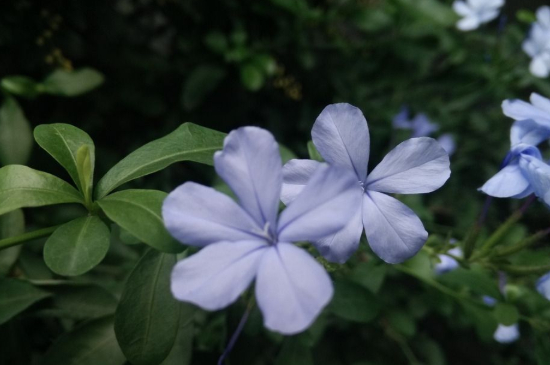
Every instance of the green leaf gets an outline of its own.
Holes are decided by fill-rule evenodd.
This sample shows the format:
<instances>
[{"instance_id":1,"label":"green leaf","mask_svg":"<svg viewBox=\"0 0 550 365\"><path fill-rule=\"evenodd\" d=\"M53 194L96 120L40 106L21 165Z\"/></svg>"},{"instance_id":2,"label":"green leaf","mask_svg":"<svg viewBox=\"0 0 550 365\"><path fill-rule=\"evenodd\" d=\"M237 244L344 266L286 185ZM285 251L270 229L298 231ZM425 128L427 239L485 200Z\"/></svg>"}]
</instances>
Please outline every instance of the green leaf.
<instances>
[{"instance_id":1,"label":"green leaf","mask_svg":"<svg viewBox=\"0 0 550 365\"><path fill-rule=\"evenodd\" d=\"M173 297L170 290L170 275L173 267L176 263L176 255L161 253L155 250L150 249L142 257L130 275L126 284L116 311L115 322L115 331L119 343L128 360L134 365L151 365L161 363L168 355L173 346L178 330L180 305Z\"/></svg>"},{"instance_id":2,"label":"green leaf","mask_svg":"<svg viewBox=\"0 0 550 365\"><path fill-rule=\"evenodd\" d=\"M497 304L494 310L495 317L498 322L506 326L510 326L518 322L519 318L519 313L517 309L514 305L507 303L501 303L503 302Z\"/></svg>"},{"instance_id":3,"label":"green leaf","mask_svg":"<svg viewBox=\"0 0 550 365\"><path fill-rule=\"evenodd\" d=\"M165 192L153 190L124 190L112 194L98 201L97 202L109 219L116 223L143 242L162 252L175 253L183 251L184 247L170 236L164 225L161 213L162 204L167 195Z\"/></svg>"},{"instance_id":4,"label":"green leaf","mask_svg":"<svg viewBox=\"0 0 550 365\"><path fill-rule=\"evenodd\" d=\"M185 123L173 132L164 137L146 144L130 154L110 169L97 185L96 190L96 199L100 199L119 186L134 179L159 171L176 162L185 161L192 161L212 165L214 152L222 148L225 134L220 132L190 123Z\"/></svg>"},{"instance_id":5,"label":"green leaf","mask_svg":"<svg viewBox=\"0 0 550 365\"><path fill-rule=\"evenodd\" d=\"M335 314L340 317L347 320L366 323L369 322L376 317L379 311L379 305L375 296L369 291L357 284L349 281L339 280L334 282L335 289L335 293L331 303L329 305L330 310Z\"/></svg>"},{"instance_id":6,"label":"green leaf","mask_svg":"<svg viewBox=\"0 0 550 365\"><path fill-rule=\"evenodd\" d=\"M67 318L77 320L98 318L114 314L118 301L112 294L102 287L95 285L61 285L54 288L48 289L54 293L53 302L55 309L52 309L47 312L58 317Z\"/></svg>"},{"instance_id":7,"label":"green leaf","mask_svg":"<svg viewBox=\"0 0 550 365\"><path fill-rule=\"evenodd\" d=\"M124 364L126 360L117 342L113 328L113 316L106 317L87 322L71 332L65 334L51 347L42 360L42 365L120 365Z\"/></svg>"},{"instance_id":8,"label":"green leaf","mask_svg":"<svg viewBox=\"0 0 550 365\"><path fill-rule=\"evenodd\" d=\"M9 76L2 78L1 82L1 86L3 90L11 94L12 94L29 98L35 98L39 93L39 85L36 81L29 77L25 76L16 75L14 76Z\"/></svg>"},{"instance_id":9,"label":"green leaf","mask_svg":"<svg viewBox=\"0 0 550 365\"><path fill-rule=\"evenodd\" d=\"M83 193L87 206L91 206L92 204L94 163L95 163L95 156L92 149L87 145L82 145L77 151L77 167L78 173L80 180L81 192Z\"/></svg>"},{"instance_id":10,"label":"green leaf","mask_svg":"<svg viewBox=\"0 0 550 365\"><path fill-rule=\"evenodd\" d=\"M387 272L388 266L386 265L377 265L375 261L371 260L370 262L358 264L353 270L351 276L351 280L357 283L370 290L375 295L380 289L382 285Z\"/></svg>"},{"instance_id":11,"label":"green leaf","mask_svg":"<svg viewBox=\"0 0 550 365\"><path fill-rule=\"evenodd\" d=\"M240 69L240 75L242 84L250 91L257 91L263 86L264 82L264 75L261 70L254 64L250 63L243 65Z\"/></svg>"},{"instance_id":12,"label":"green leaf","mask_svg":"<svg viewBox=\"0 0 550 365\"><path fill-rule=\"evenodd\" d=\"M307 146L308 152L310 159L315 160L321 162L325 161L324 160L316 148L312 141L308 141Z\"/></svg>"},{"instance_id":13,"label":"green leaf","mask_svg":"<svg viewBox=\"0 0 550 365\"><path fill-rule=\"evenodd\" d=\"M193 316L195 312L195 307L186 303L180 303L180 316L178 333L171 351L161 365L187 365L191 364L191 361L193 349L193 339L194 331Z\"/></svg>"},{"instance_id":14,"label":"green leaf","mask_svg":"<svg viewBox=\"0 0 550 365\"><path fill-rule=\"evenodd\" d=\"M275 365L312 365L314 364L311 352L311 350L301 342L298 338L294 337L288 337L285 341L280 352L275 361Z\"/></svg>"},{"instance_id":15,"label":"green leaf","mask_svg":"<svg viewBox=\"0 0 550 365\"><path fill-rule=\"evenodd\" d=\"M30 156L32 148L32 135L31 128L22 110L16 100L11 97L6 97L3 102L0 108L0 163L5 165L10 164L25 164Z\"/></svg>"},{"instance_id":16,"label":"green leaf","mask_svg":"<svg viewBox=\"0 0 550 365\"><path fill-rule=\"evenodd\" d=\"M39 289L24 281L16 279L4 279L0 281L0 325L6 322L33 304L49 296L50 294Z\"/></svg>"},{"instance_id":17,"label":"green leaf","mask_svg":"<svg viewBox=\"0 0 550 365\"><path fill-rule=\"evenodd\" d=\"M55 95L65 96L69 97L76 96L86 93L98 87L104 82L104 78L102 74L95 70L90 68L84 68L74 71L68 71L60 69L55 71L45 79L42 85L43 92Z\"/></svg>"},{"instance_id":18,"label":"green leaf","mask_svg":"<svg viewBox=\"0 0 550 365\"><path fill-rule=\"evenodd\" d=\"M408 337L412 337L416 332L416 325L413 317L405 312L396 310L392 311L388 314L388 321L391 326L397 331L402 334Z\"/></svg>"},{"instance_id":19,"label":"green leaf","mask_svg":"<svg viewBox=\"0 0 550 365\"><path fill-rule=\"evenodd\" d=\"M73 187L64 181L50 174L19 165L9 165L0 169L0 214L24 207L34 207L66 203L83 203L81 194Z\"/></svg>"},{"instance_id":20,"label":"green leaf","mask_svg":"<svg viewBox=\"0 0 550 365\"><path fill-rule=\"evenodd\" d=\"M228 47L228 43L226 37L222 32L216 31L212 31L207 34L204 38L204 42L207 47L212 51L219 54L222 54L227 51Z\"/></svg>"},{"instance_id":21,"label":"green leaf","mask_svg":"<svg viewBox=\"0 0 550 365\"><path fill-rule=\"evenodd\" d=\"M110 232L106 224L96 216L88 216L76 219L61 226L48 238L44 247L44 259L49 268L56 273L65 276L73 276L80 275L90 270L102 261L108 251L110 243Z\"/></svg>"},{"instance_id":22,"label":"green leaf","mask_svg":"<svg viewBox=\"0 0 550 365\"><path fill-rule=\"evenodd\" d=\"M22 210L18 209L0 216L0 237L1 239L15 236L24 233L25 227L25 222ZM22 245L18 245L6 249L0 250L0 275L7 275L17 260L21 251Z\"/></svg>"},{"instance_id":23,"label":"green leaf","mask_svg":"<svg viewBox=\"0 0 550 365\"><path fill-rule=\"evenodd\" d=\"M491 278L485 273L481 271L472 269L468 270L463 268L459 268L439 276L439 280L445 283L456 286L464 286L481 295L487 295L496 299L501 299L502 295L495 280Z\"/></svg>"},{"instance_id":24,"label":"green leaf","mask_svg":"<svg viewBox=\"0 0 550 365\"><path fill-rule=\"evenodd\" d=\"M186 110L190 110L200 105L206 96L214 91L219 84L225 77L226 73L224 69L217 66L207 65L201 65L193 70L183 86L182 98L181 103Z\"/></svg>"},{"instance_id":25,"label":"green leaf","mask_svg":"<svg viewBox=\"0 0 550 365\"><path fill-rule=\"evenodd\" d=\"M87 146L90 155L91 175L88 179L93 179L93 171L95 159L95 149L93 141L87 133L78 128L68 124L45 124L37 126L34 130L34 137L37 143L44 149L60 164L66 169L80 191L84 191L79 173L79 169L77 159L77 151L83 146Z\"/></svg>"}]
</instances>

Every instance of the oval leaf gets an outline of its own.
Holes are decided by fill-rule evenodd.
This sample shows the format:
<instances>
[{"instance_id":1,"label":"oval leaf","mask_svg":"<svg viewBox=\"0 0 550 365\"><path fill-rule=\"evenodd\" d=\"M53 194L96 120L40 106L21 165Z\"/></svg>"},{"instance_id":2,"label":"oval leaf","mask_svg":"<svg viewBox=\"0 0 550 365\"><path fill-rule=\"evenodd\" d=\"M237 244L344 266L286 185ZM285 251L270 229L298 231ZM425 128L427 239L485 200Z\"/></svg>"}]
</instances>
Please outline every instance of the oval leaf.
<instances>
[{"instance_id":1,"label":"oval leaf","mask_svg":"<svg viewBox=\"0 0 550 365\"><path fill-rule=\"evenodd\" d=\"M169 234L164 225L161 213L162 204L167 194L161 191L151 190L134 190L130 189L112 194L102 199L97 202L109 219L110 219L141 241L149 245L162 252L175 253L183 251L184 246L179 243Z\"/></svg>"},{"instance_id":2,"label":"oval leaf","mask_svg":"<svg viewBox=\"0 0 550 365\"><path fill-rule=\"evenodd\" d=\"M0 237L1 239L15 236L24 233L25 229L25 222L23 213L21 209L19 209L0 216ZM6 249L0 250L0 275L7 275L18 258L22 247L22 245L18 245Z\"/></svg>"},{"instance_id":3,"label":"oval leaf","mask_svg":"<svg viewBox=\"0 0 550 365\"><path fill-rule=\"evenodd\" d=\"M110 240L110 232L106 224L101 221L97 216L89 216L76 219L59 227L48 239L44 247L44 259L49 268L57 274L68 276L73 276L80 275L88 271L97 265L105 256L109 248Z\"/></svg>"},{"instance_id":4,"label":"oval leaf","mask_svg":"<svg viewBox=\"0 0 550 365\"><path fill-rule=\"evenodd\" d=\"M0 108L0 162L5 165L10 164L22 164L26 163L30 155L32 148L32 135L31 128L21 108L14 98L10 97L6 97Z\"/></svg>"},{"instance_id":5,"label":"oval leaf","mask_svg":"<svg viewBox=\"0 0 550 365\"><path fill-rule=\"evenodd\" d=\"M176 162L187 160L212 165L214 152L222 148L225 134L220 132L190 123L185 123L173 132L164 137L146 144L130 154L114 166L98 183L96 189L96 199L100 199L119 186L129 181L158 171Z\"/></svg>"},{"instance_id":6,"label":"oval leaf","mask_svg":"<svg viewBox=\"0 0 550 365\"><path fill-rule=\"evenodd\" d=\"M25 281L14 279L4 279L0 281L0 325L4 323L30 306L34 303L49 296L50 294L37 288Z\"/></svg>"},{"instance_id":7,"label":"oval leaf","mask_svg":"<svg viewBox=\"0 0 550 365\"><path fill-rule=\"evenodd\" d=\"M103 83L104 79L103 75L94 69L88 68L83 68L75 71L68 71L60 69L55 71L45 79L42 85L42 91L49 94L72 97L91 91Z\"/></svg>"},{"instance_id":8,"label":"oval leaf","mask_svg":"<svg viewBox=\"0 0 550 365\"><path fill-rule=\"evenodd\" d=\"M191 361L193 349L193 340L194 330L193 317L196 308L190 304L186 303L180 303L180 316L178 332L173 347L169 354L161 364L162 365L187 365L191 364Z\"/></svg>"},{"instance_id":9,"label":"oval leaf","mask_svg":"<svg viewBox=\"0 0 550 365\"><path fill-rule=\"evenodd\" d=\"M494 310L495 317L498 322L506 326L510 326L518 322L520 316L517 309L514 305L507 303L498 303Z\"/></svg>"},{"instance_id":10,"label":"oval leaf","mask_svg":"<svg viewBox=\"0 0 550 365\"><path fill-rule=\"evenodd\" d=\"M338 280L334 282L335 292L334 297L329 307L333 313L342 318L347 320L359 322L368 322L375 318L379 311L379 305L376 297L367 290L359 285L349 281Z\"/></svg>"},{"instance_id":11,"label":"oval leaf","mask_svg":"<svg viewBox=\"0 0 550 365\"><path fill-rule=\"evenodd\" d=\"M45 150L61 165L65 168L80 191L84 191L78 171L77 152L82 145L88 146L92 169L92 176L95 159L95 149L93 141L87 133L78 128L68 124L45 124L37 126L34 130L34 137L37 143Z\"/></svg>"},{"instance_id":12,"label":"oval leaf","mask_svg":"<svg viewBox=\"0 0 550 365\"><path fill-rule=\"evenodd\" d=\"M58 285L49 289L55 295L52 299L55 309L51 309L46 312L57 317L79 320L85 319L98 318L114 314L118 301L114 295L101 286L93 285Z\"/></svg>"},{"instance_id":13,"label":"oval leaf","mask_svg":"<svg viewBox=\"0 0 550 365\"><path fill-rule=\"evenodd\" d=\"M9 165L0 169L0 214L24 207L34 207L65 203L82 203L82 196L76 189L64 181L50 174L19 165Z\"/></svg>"},{"instance_id":14,"label":"oval leaf","mask_svg":"<svg viewBox=\"0 0 550 365\"><path fill-rule=\"evenodd\" d=\"M134 365L147 365L160 364L169 354L174 344L178 329L180 305L173 297L170 290L170 277L171 271L176 262L176 256L162 253L152 249L147 251L137 264L128 279L119 304L116 311L115 322L115 331L119 343L128 360Z\"/></svg>"},{"instance_id":15,"label":"oval leaf","mask_svg":"<svg viewBox=\"0 0 550 365\"><path fill-rule=\"evenodd\" d=\"M113 317L109 316L88 322L69 333L61 337L49 350L42 361L42 365L57 365L61 364L66 365L120 365L124 364L126 360L117 343L113 327Z\"/></svg>"}]
</instances>

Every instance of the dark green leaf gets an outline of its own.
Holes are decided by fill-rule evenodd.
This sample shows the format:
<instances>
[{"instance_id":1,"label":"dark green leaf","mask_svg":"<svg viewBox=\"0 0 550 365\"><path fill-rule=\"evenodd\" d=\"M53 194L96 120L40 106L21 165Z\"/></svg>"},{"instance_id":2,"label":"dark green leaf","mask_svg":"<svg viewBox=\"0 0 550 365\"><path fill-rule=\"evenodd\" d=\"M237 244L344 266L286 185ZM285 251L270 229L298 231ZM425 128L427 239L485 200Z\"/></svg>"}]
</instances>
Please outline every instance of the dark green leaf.
<instances>
[{"instance_id":1,"label":"dark green leaf","mask_svg":"<svg viewBox=\"0 0 550 365\"><path fill-rule=\"evenodd\" d=\"M167 195L166 193L154 190L125 190L111 194L97 202L109 218L143 242L162 252L176 253L183 251L184 247L170 236L164 225L161 213L162 204Z\"/></svg>"},{"instance_id":2,"label":"dark green leaf","mask_svg":"<svg viewBox=\"0 0 550 365\"><path fill-rule=\"evenodd\" d=\"M84 145L88 146L90 157L90 161L92 170L91 173L93 178L93 168L95 160L95 149L93 141L87 133L76 127L66 124L44 124L36 127L34 131L34 137L37 143L44 149L60 164L65 168L79 189L83 192L82 184L79 177L77 159L77 152L80 147Z\"/></svg>"},{"instance_id":3,"label":"dark green leaf","mask_svg":"<svg viewBox=\"0 0 550 365\"><path fill-rule=\"evenodd\" d=\"M109 292L105 289L99 286L93 285L82 285L78 286L70 285L61 285L50 289L54 294L53 301L55 309L48 311L53 315L64 318L68 318L77 320L98 318L114 314L118 303L117 299Z\"/></svg>"},{"instance_id":4,"label":"dark green leaf","mask_svg":"<svg viewBox=\"0 0 550 365\"><path fill-rule=\"evenodd\" d=\"M371 261L367 263L362 263L356 266L353 270L351 275L351 279L355 282L370 290L372 293L376 294L379 290L382 285L387 272L388 266L386 265L377 265L375 261Z\"/></svg>"},{"instance_id":5,"label":"dark green leaf","mask_svg":"<svg viewBox=\"0 0 550 365\"><path fill-rule=\"evenodd\" d=\"M0 169L0 214L24 207L34 207L65 203L82 203L82 196L76 189L64 181L50 174L19 165L9 165Z\"/></svg>"},{"instance_id":6,"label":"dark green leaf","mask_svg":"<svg viewBox=\"0 0 550 365\"><path fill-rule=\"evenodd\" d=\"M65 96L69 97L76 96L86 93L96 88L102 84L104 80L104 78L102 74L95 70L90 68L83 68L75 71L67 71L60 69L55 71L46 78L43 83L43 92L55 95Z\"/></svg>"},{"instance_id":7,"label":"dark green leaf","mask_svg":"<svg viewBox=\"0 0 550 365\"><path fill-rule=\"evenodd\" d=\"M5 165L10 164L25 164L29 158L32 148L32 135L31 128L22 110L16 100L11 97L6 97L3 102L0 108L0 163Z\"/></svg>"},{"instance_id":8,"label":"dark green leaf","mask_svg":"<svg viewBox=\"0 0 550 365\"><path fill-rule=\"evenodd\" d=\"M96 190L96 198L100 199L119 186L129 181L158 171L176 162L188 160L213 165L213 153L221 148L226 134L190 123L185 123L173 132L164 137L146 144L130 154L110 169L97 185Z\"/></svg>"},{"instance_id":9,"label":"dark green leaf","mask_svg":"<svg viewBox=\"0 0 550 365\"><path fill-rule=\"evenodd\" d=\"M172 254L164 254L152 249L145 253L129 276L116 312L115 330L118 341L124 353L130 362L136 365L147 365L160 364L168 355L173 346L178 330L180 305L173 297L170 290L170 276L172 269L176 262L176 256Z\"/></svg>"},{"instance_id":10,"label":"dark green leaf","mask_svg":"<svg viewBox=\"0 0 550 365\"><path fill-rule=\"evenodd\" d=\"M261 70L255 64L246 64L241 67L240 72L241 82L248 90L253 91L257 91L263 86L264 82L264 75Z\"/></svg>"},{"instance_id":11,"label":"dark green leaf","mask_svg":"<svg viewBox=\"0 0 550 365\"><path fill-rule=\"evenodd\" d=\"M497 321L501 324L506 326L510 326L518 322L519 318L519 313L517 309L514 305L507 303L501 303L503 302L497 304L494 310L494 314Z\"/></svg>"},{"instance_id":12,"label":"dark green leaf","mask_svg":"<svg viewBox=\"0 0 550 365\"><path fill-rule=\"evenodd\" d=\"M37 288L25 281L14 279L2 279L0 282L0 324L4 323L36 302L49 296L50 294Z\"/></svg>"},{"instance_id":13,"label":"dark green leaf","mask_svg":"<svg viewBox=\"0 0 550 365\"><path fill-rule=\"evenodd\" d=\"M182 95L182 105L187 110L193 109L201 104L201 103L207 95L214 91L219 84L225 77L225 70L217 66L207 65L202 65L195 68L185 82Z\"/></svg>"},{"instance_id":14,"label":"dark green leaf","mask_svg":"<svg viewBox=\"0 0 550 365\"><path fill-rule=\"evenodd\" d=\"M314 365L311 350L301 342L298 338L291 337L286 339L280 352L275 361L275 365Z\"/></svg>"},{"instance_id":15,"label":"dark green leaf","mask_svg":"<svg viewBox=\"0 0 550 365\"><path fill-rule=\"evenodd\" d=\"M408 337L412 337L416 331L416 325L413 317L405 312L401 311L393 311L388 314L388 321L393 328L400 333Z\"/></svg>"},{"instance_id":16,"label":"dark green leaf","mask_svg":"<svg viewBox=\"0 0 550 365\"><path fill-rule=\"evenodd\" d=\"M469 270L462 268L457 269L439 276L440 280L445 283L456 286L464 286L481 295L487 295L496 299L503 298L498 287L496 280L491 278L484 272L476 270Z\"/></svg>"},{"instance_id":17,"label":"dark green leaf","mask_svg":"<svg viewBox=\"0 0 550 365\"><path fill-rule=\"evenodd\" d=\"M178 333L171 351L161 365L189 365L191 361L193 349L193 339L194 331L193 316L195 312L195 307L186 303L180 303L180 316Z\"/></svg>"},{"instance_id":18,"label":"dark green leaf","mask_svg":"<svg viewBox=\"0 0 550 365\"><path fill-rule=\"evenodd\" d=\"M25 97L30 98L34 98L38 95L39 91L39 85L31 78L24 76L14 75L16 76L9 76L2 78L1 83L2 89L9 93L16 95Z\"/></svg>"},{"instance_id":19,"label":"dark green leaf","mask_svg":"<svg viewBox=\"0 0 550 365\"><path fill-rule=\"evenodd\" d=\"M113 328L113 317L110 316L87 322L83 325L61 337L49 350L42 361L42 365L121 365L125 363L125 358L118 345Z\"/></svg>"},{"instance_id":20,"label":"dark green leaf","mask_svg":"<svg viewBox=\"0 0 550 365\"><path fill-rule=\"evenodd\" d=\"M105 256L109 248L110 240L110 231L105 223L95 216L89 216L76 219L61 226L48 238L44 247L44 259L49 268L57 274L68 276L73 276L80 275L88 271L97 265Z\"/></svg>"},{"instance_id":21,"label":"dark green leaf","mask_svg":"<svg viewBox=\"0 0 550 365\"><path fill-rule=\"evenodd\" d=\"M24 216L22 210L18 209L0 216L0 238L6 238L15 236L24 233L25 225ZM22 246L18 245L6 249L0 250L0 275L7 275L19 256Z\"/></svg>"},{"instance_id":22,"label":"dark green leaf","mask_svg":"<svg viewBox=\"0 0 550 365\"><path fill-rule=\"evenodd\" d=\"M376 317L379 311L379 305L375 296L370 292L359 285L349 281L338 280L334 282L335 290L334 296L329 306L331 311L340 317L347 320L367 323Z\"/></svg>"}]
</instances>

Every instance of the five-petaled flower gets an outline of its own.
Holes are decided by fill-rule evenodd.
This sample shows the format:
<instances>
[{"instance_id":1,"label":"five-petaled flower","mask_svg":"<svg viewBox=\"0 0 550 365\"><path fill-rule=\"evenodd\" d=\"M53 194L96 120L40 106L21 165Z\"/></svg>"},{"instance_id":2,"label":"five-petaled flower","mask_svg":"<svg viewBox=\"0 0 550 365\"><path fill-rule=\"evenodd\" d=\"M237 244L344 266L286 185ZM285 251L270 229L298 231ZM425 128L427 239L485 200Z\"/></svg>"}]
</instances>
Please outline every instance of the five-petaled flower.
<instances>
[{"instance_id":1,"label":"five-petaled flower","mask_svg":"<svg viewBox=\"0 0 550 365\"><path fill-rule=\"evenodd\" d=\"M308 185L298 197L277 217L282 184L282 164L277 143L269 132L255 127L244 127L231 132L225 139L223 150L216 153L214 159L216 171L231 188L239 200L239 205L227 196L211 188L190 182L185 183L170 193L163 204L162 213L168 231L182 243L205 247L197 253L179 262L172 272L171 290L177 299L190 302L208 310L221 309L234 302L255 278L255 295L267 328L285 334L299 333L309 326L332 297L333 289L330 278L322 266L304 250L295 246L292 242L303 241L314 241L342 229L353 214L346 208L357 199L356 180L352 173L323 164L312 175Z\"/></svg>"},{"instance_id":2,"label":"five-petaled flower","mask_svg":"<svg viewBox=\"0 0 550 365\"><path fill-rule=\"evenodd\" d=\"M455 1L453 4L453 8L457 14L463 17L457 24L457 28L463 31L468 31L476 29L482 24L489 22L497 17L501 8L504 4L504 0L467 0L465 1Z\"/></svg>"},{"instance_id":3,"label":"five-petaled flower","mask_svg":"<svg viewBox=\"0 0 550 365\"><path fill-rule=\"evenodd\" d=\"M411 194L432 192L442 186L450 175L448 154L434 139L425 137L410 139L400 144L386 155L380 164L368 175L367 168L370 150L370 138L367 123L361 111L350 104L343 103L328 105L318 117L312 129L312 140L323 159L332 165L344 167L355 174L357 190L361 195L344 208L354 214L344 229L315 242L320 253L329 261L345 262L358 247L363 227L370 245L374 252L385 261L389 263L399 263L409 258L418 252L426 241L428 235L420 220L412 210L397 200L383 193ZM283 168L284 181L282 199L285 204L292 203L310 180L320 163L312 160L291 160Z\"/></svg>"}]
</instances>

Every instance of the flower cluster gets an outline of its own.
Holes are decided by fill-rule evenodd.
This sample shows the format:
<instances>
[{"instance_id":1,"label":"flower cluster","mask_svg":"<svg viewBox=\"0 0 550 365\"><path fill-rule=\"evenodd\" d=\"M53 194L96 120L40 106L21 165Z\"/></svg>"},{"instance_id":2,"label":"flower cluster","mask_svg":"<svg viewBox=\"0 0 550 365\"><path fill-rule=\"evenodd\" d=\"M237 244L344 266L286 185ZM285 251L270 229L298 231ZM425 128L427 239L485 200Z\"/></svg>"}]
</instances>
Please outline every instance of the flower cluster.
<instances>
[{"instance_id":1,"label":"flower cluster","mask_svg":"<svg viewBox=\"0 0 550 365\"><path fill-rule=\"evenodd\" d=\"M461 0L453 2L453 8L457 14L463 17L457 24L457 28L463 31L468 31L476 29L482 24L493 20L498 16L500 9L504 4L504 0L473 0L459 1Z\"/></svg>"},{"instance_id":2,"label":"flower cluster","mask_svg":"<svg viewBox=\"0 0 550 365\"><path fill-rule=\"evenodd\" d=\"M532 26L527 39L523 43L523 49L532 59L530 66L530 72L535 76L544 78L550 76L550 6L543 6L538 9L536 13L537 21Z\"/></svg>"},{"instance_id":3,"label":"flower cluster","mask_svg":"<svg viewBox=\"0 0 550 365\"><path fill-rule=\"evenodd\" d=\"M221 309L235 301L255 278L255 295L267 328L285 334L293 334L304 330L312 323L332 297L333 289L330 278L322 266L305 251L292 243L305 241L312 242L328 260L343 262L357 249L363 229L374 252L387 262L396 263L413 256L427 240L427 234L420 220L411 209L384 193L412 194L430 192L442 186L450 175L448 155L434 139L424 137L411 139L402 143L389 153L371 173L367 174L370 138L366 121L359 109L348 104L334 104L325 108L314 124L312 132L313 142L328 164L310 160L292 160L282 167L278 146L271 134L260 128L246 127L235 130L226 137L223 149L214 155L215 171L230 187L238 199L238 203L211 188L191 182L185 183L169 194L163 205L162 214L168 231L182 243L205 248L180 262L173 269L171 289L177 299L193 303L207 310ZM287 206L279 216L278 211L280 198Z\"/></svg>"}]
</instances>

